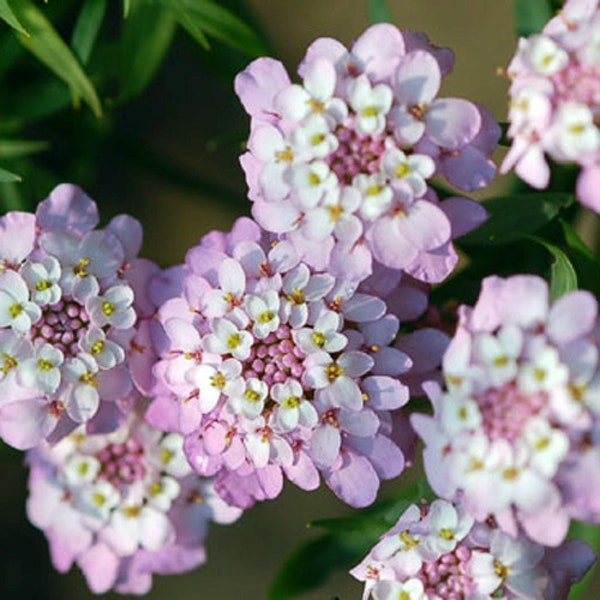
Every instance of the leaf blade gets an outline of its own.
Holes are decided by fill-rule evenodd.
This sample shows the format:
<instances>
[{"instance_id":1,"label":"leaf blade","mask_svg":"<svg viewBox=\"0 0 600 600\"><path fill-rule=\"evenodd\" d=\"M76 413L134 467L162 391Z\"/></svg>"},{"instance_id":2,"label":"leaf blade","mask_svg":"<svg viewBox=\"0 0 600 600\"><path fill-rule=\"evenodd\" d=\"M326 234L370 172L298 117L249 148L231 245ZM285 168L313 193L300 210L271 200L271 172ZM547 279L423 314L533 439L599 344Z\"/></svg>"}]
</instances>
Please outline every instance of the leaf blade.
<instances>
[{"instance_id":1,"label":"leaf blade","mask_svg":"<svg viewBox=\"0 0 600 600\"><path fill-rule=\"evenodd\" d=\"M159 4L140 3L133 6L124 25L120 48L120 68L121 88L118 100L121 103L129 100L138 95L148 86L165 59L173 38L176 26L172 15Z\"/></svg>"},{"instance_id":2,"label":"leaf blade","mask_svg":"<svg viewBox=\"0 0 600 600\"><path fill-rule=\"evenodd\" d=\"M201 42L206 39L204 34L208 34L241 51L252 57L269 54L269 50L263 39L248 25L228 9L210 0L161 0L163 5L171 10L172 14L183 27ZM201 32L200 37L197 32Z\"/></svg>"},{"instance_id":3,"label":"leaf blade","mask_svg":"<svg viewBox=\"0 0 600 600\"><path fill-rule=\"evenodd\" d=\"M12 7L19 20L30 33L29 38L17 33L19 40L23 46L33 54L59 78L63 80L69 87L76 103L80 97L85 101L97 117L102 116L102 107L95 89L89 78L73 53L41 11L29 0L21 0Z\"/></svg>"},{"instance_id":4,"label":"leaf blade","mask_svg":"<svg viewBox=\"0 0 600 600\"><path fill-rule=\"evenodd\" d=\"M22 178L18 175L2 168L0 168L0 183L13 183L22 181Z\"/></svg>"},{"instance_id":5,"label":"leaf blade","mask_svg":"<svg viewBox=\"0 0 600 600\"><path fill-rule=\"evenodd\" d=\"M369 0L368 11L369 22L372 24L379 23L394 23L394 18L390 7L387 0Z\"/></svg>"},{"instance_id":6,"label":"leaf blade","mask_svg":"<svg viewBox=\"0 0 600 600\"><path fill-rule=\"evenodd\" d=\"M460 243L467 246L474 245L493 245L511 243L521 235L534 233L544 225L559 215L561 210L571 205L575 200L573 195L568 193L543 193L537 192L510 196L500 196L486 200L482 204L490 214L490 219L476 230L461 238Z\"/></svg>"},{"instance_id":7,"label":"leaf blade","mask_svg":"<svg viewBox=\"0 0 600 600\"><path fill-rule=\"evenodd\" d=\"M550 20L554 13L552 5L549 0L514 0L513 10L516 32L518 36L528 36L534 33L541 31L546 23Z\"/></svg>"},{"instance_id":8,"label":"leaf blade","mask_svg":"<svg viewBox=\"0 0 600 600\"><path fill-rule=\"evenodd\" d=\"M74 28L71 40L71 46L83 64L87 64L91 55L93 49L101 26L105 16L107 3L106 0L85 0L84 4L80 12Z\"/></svg>"},{"instance_id":9,"label":"leaf blade","mask_svg":"<svg viewBox=\"0 0 600 600\"><path fill-rule=\"evenodd\" d=\"M4 20L8 25L18 32L25 36L29 36L29 34L17 17L9 5L7 0L0 0L0 19Z\"/></svg>"}]
</instances>

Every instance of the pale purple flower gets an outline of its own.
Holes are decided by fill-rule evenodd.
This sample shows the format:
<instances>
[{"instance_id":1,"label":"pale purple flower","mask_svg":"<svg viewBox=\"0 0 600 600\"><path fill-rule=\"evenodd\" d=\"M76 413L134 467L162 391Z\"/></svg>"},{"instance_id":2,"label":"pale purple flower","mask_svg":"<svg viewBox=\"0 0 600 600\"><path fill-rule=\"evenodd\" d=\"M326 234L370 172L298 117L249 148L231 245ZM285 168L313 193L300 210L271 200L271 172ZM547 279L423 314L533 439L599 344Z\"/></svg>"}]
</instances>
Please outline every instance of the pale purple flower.
<instances>
[{"instance_id":1,"label":"pale purple flower","mask_svg":"<svg viewBox=\"0 0 600 600\"><path fill-rule=\"evenodd\" d=\"M600 212L597 165L600 160L600 131L596 121L600 110L600 92L598 58L598 24L600 20L600 10L597 1L568 0L559 14L547 23L542 32L519 40L517 51L507 69L507 74L511 80L509 119L510 125L508 135L514 140L501 168L504 173L514 168L518 176L535 188L547 188L550 178L550 170L546 157L561 163L574 163L581 168L577 184L577 196L582 203L596 212Z\"/></svg>"},{"instance_id":2,"label":"pale purple flower","mask_svg":"<svg viewBox=\"0 0 600 600\"><path fill-rule=\"evenodd\" d=\"M147 393L152 385L152 351L149 332L156 304L147 298L146 289L151 278L157 275L158 267L136 256L141 244L141 225L126 215L115 217L106 229L94 229L99 219L96 205L77 187L65 184L57 187L38 207L35 215L13 212L2 217L0 224L0 332L5 340L1 374L0 434L7 443L22 448L32 447L50 436L59 439L80 423L91 421L99 412L98 425L104 429L117 427L135 387ZM15 331L23 339L18 343L5 333Z\"/></svg>"},{"instance_id":3,"label":"pale purple flower","mask_svg":"<svg viewBox=\"0 0 600 600\"><path fill-rule=\"evenodd\" d=\"M226 506L214 493L211 482L194 476L183 454L183 438L176 434L167 434L149 427L135 409L121 428L110 434L88 435L80 428L54 446L44 444L28 453L30 495L27 504L28 517L47 535L54 566L63 573L76 563L83 572L92 591L100 594L112 589L124 593L146 593L151 586L153 573L183 572L202 564L205 559L204 544L208 521L233 522L242 512L238 509Z\"/></svg>"},{"instance_id":4,"label":"pale purple flower","mask_svg":"<svg viewBox=\"0 0 600 600\"><path fill-rule=\"evenodd\" d=\"M586 291L569 292L551 304L547 283L538 277L522 275L505 279L490 277L484 280L480 297L474 307L461 306L459 327L443 358L445 391L432 382L424 386L434 405L434 416L414 415L411 422L425 443L425 469L433 490L446 499L461 498L468 512L479 522L493 516L501 529L514 536L521 530L535 542L555 547L563 541L571 518L580 515L578 507L590 506L589 498L598 492L596 482L590 481L586 490L569 488L572 473L587 460L580 444L585 436L592 448L598 448L592 433L598 424L598 343L597 301ZM585 508L586 520L598 522L600 513Z\"/></svg>"},{"instance_id":5,"label":"pale purple flower","mask_svg":"<svg viewBox=\"0 0 600 600\"><path fill-rule=\"evenodd\" d=\"M558 600L567 596L570 586L580 580L595 560L594 552L585 542L578 540L567 541L555 549L548 549L529 540L521 534L511 537L492 524L476 524L465 512L463 506L438 499L420 509L412 504L401 516L395 526L385 533L360 564L349 571L355 578L365 583L363 600L374 600L464 598L487 600L498 597L510 599L524 598L540 600Z\"/></svg>"},{"instance_id":6,"label":"pale purple flower","mask_svg":"<svg viewBox=\"0 0 600 600\"><path fill-rule=\"evenodd\" d=\"M320 474L338 496L354 506L364 506L374 501L380 481L397 476L404 467L404 456L392 436L391 415L408 401L408 392L401 382L382 375L405 373L411 365L405 353L391 347L398 326L387 336L376 327L386 316L386 303L379 297L358 291L356 283L344 281L299 261L284 240L269 250L270 238L258 240L250 232L231 243L231 234L219 239L218 247L202 242L187 253L188 275L183 278L181 295L164 303L157 314L167 336L154 371L159 381L147 416L151 423L186 435L185 453L197 474L216 477L216 490L227 501L244 507L279 494L285 476L304 489L317 488ZM234 291L233 274L238 273L235 306L215 318L199 318L191 306L209 307ZM401 364L395 371L383 361L374 372L378 351ZM355 333L371 348L347 346ZM356 329L366 327L364 339Z\"/></svg>"},{"instance_id":7,"label":"pale purple flower","mask_svg":"<svg viewBox=\"0 0 600 600\"><path fill-rule=\"evenodd\" d=\"M499 129L490 114L465 99L437 97L443 77L452 69L447 51L433 47L423 35L402 33L391 25L377 24L366 30L348 50L335 40L324 38L311 43L299 68L302 84L290 83L281 66L271 59L259 58L236 78L236 91L252 119L248 151L241 159L253 204L253 214L261 226L293 242L303 261L320 270L328 261L335 274L359 281L371 273L374 261L407 272L426 281L439 281L448 275L454 263L430 261L429 254L449 247L454 236L448 217L438 206L426 182L440 171L454 184L468 191L486 186L496 171L490 158L499 136ZM472 226L481 222L479 213Z\"/></svg>"}]
</instances>

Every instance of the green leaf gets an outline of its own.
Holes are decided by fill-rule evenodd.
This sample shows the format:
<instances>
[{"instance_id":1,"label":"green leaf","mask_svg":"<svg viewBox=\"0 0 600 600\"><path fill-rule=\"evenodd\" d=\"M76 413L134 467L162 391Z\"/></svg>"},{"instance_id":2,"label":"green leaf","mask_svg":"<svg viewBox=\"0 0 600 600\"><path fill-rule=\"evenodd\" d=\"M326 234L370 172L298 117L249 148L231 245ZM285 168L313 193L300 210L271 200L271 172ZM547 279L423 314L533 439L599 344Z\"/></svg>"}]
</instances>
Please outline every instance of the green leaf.
<instances>
[{"instance_id":1,"label":"green leaf","mask_svg":"<svg viewBox=\"0 0 600 600\"><path fill-rule=\"evenodd\" d=\"M523 237L539 244L547 249L554 257L550 272L550 291L551 299L555 300L570 291L578 289L578 282L577 275L573 266L566 254L558 247L537 236L529 235Z\"/></svg>"},{"instance_id":2,"label":"green leaf","mask_svg":"<svg viewBox=\"0 0 600 600\"><path fill-rule=\"evenodd\" d=\"M596 554L600 553L600 526L573 521L569 531L569 539L580 539L586 542L592 547ZM569 600L583 600L586 598L596 597L593 586L597 581L598 563L597 559L584 578L577 584L572 587L569 596Z\"/></svg>"},{"instance_id":3,"label":"green leaf","mask_svg":"<svg viewBox=\"0 0 600 600\"><path fill-rule=\"evenodd\" d=\"M124 25L120 49L119 73L121 78L121 90L119 101L124 102L138 95L148 86L165 59L173 38L176 26L172 15L159 4L144 3L134 4Z\"/></svg>"},{"instance_id":4,"label":"green leaf","mask_svg":"<svg viewBox=\"0 0 600 600\"><path fill-rule=\"evenodd\" d=\"M19 175L15 174L4 169L0 168L0 183L8 183L19 182L23 179Z\"/></svg>"},{"instance_id":5,"label":"green leaf","mask_svg":"<svg viewBox=\"0 0 600 600\"><path fill-rule=\"evenodd\" d=\"M38 141L7 139L0 139L0 158L11 159L18 158L49 149L49 142Z\"/></svg>"},{"instance_id":6,"label":"green leaf","mask_svg":"<svg viewBox=\"0 0 600 600\"><path fill-rule=\"evenodd\" d=\"M433 499L431 491L424 480L406 488L399 494L393 498L379 502L368 508L357 511L352 516L335 519L324 519L313 522L309 526L324 529L325 533L297 548L286 560L276 575L268 594L266 600L288 600L321 585L334 572L338 570L346 571L359 562L378 540L380 536L391 528L409 505L424 498Z\"/></svg>"},{"instance_id":7,"label":"green leaf","mask_svg":"<svg viewBox=\"0 0 600 600\"><path fill-rule=\"evenodd\" d=\"M0 120L0 131L6 134L20 130L23 126L28 125L45 118L68 107L71 100L68 89L60 82L54 78L40 82L36 82L30 86L15 91L11 98L11 105L4 120Z\"/></svg>"},{"instance_id":8,"label":"green leaf","mask_svg":"<svg viewBox=\"0 0 600 600\"><path fill-rule=\"evenodd\" d=\"M539 33L554 14L552 4L550 0L514 0L513 9L516 32L518 36L528 36L534 33Z\"/></svg>"},{"instance_id":9,"label":"green leaf","mask_svg":"<svg viewBox=\"0 0 600 600\"><path fill-rule=\"evenodd\" d=\"M355 533L344 534L326 534L301 546L288 557L283 566L276 576L267 595L267 600L288 600L305 592L316 588L323 584L331 574L338 570L347 570L358 563L376 541Z\"/></svg>"},{"instance_id":10,"label":"green leaf","mask_svg":"<svg viewBox=\"0 0 600 600\"><path fill-rule=\"evenodd\" d=\"M369 22L373 24L382 22L393 23L394 19L392 12L387 1L388 0L369 0L368 8Z\"/></svg>"},{"instance_id":11,"label":"green leaf","mask_svg":"<svg viewBox=\"0 0 600 600\"><path fill-rule=\"evenodd\" d=\"M563 231L567 248L566 251L574 266L577 273L580 287L590 290L598 297L600 297L600 279L598 275L600 272L600 261L588 246L584 243L570 224L562 219L558 219Z\"/></svg>"},{"instance_id":12,"label":"green leaf","mask_svg":"<svg viewBox=\"0 0 600 600\"><path fill-rule=\"evenodd\" d=\"M3 20L14 29L25 36L29 36L29 34L18 19L8 3L8 0L0 0L0 18Z\"/></svg>"},{"instance_id":13,"label":"green leaf","mask_svg":"<svg viewBox=\"0 0 600 600\"><path fill-rule=\"evenodd\" d=\"M129 16L131 8L131 0L123 0L123 17L126 18Z\"/></svg>"},{"instance_id":14,"label":"green leaf","mask_svg":"<svg viewBox=\"0 0 600 600\"><path fill-rule=\"evenodd\" d=\"M71 40L71 46L83 64L87 64L91 55L96 40L105 15L107 3L106 0L85 0L84 4L80 12L74 28Z\"/></svg>"},{"instance_id":15,"label":"green leaf","mask_svg":"<svg viewBox=\"0 0 600 600\"><path fill-rule=\"evenodd\" d=\"M558 215L562 209L566 208L574 202L574 195L567 193L555 193L537 192L511 196L495 197L482 203L491 216L489 220L476 230L460 239L463 245L490 245L511 243L524 234L530 234L535 232Z\"/></svg>"},{"instance_id":16,"label":"green leaf","mask_svg":"<svg viewBox=\"0 0 600 600\"><path fill-rule=\"evenodd\" d=\"M21 0L13 5L13 9L19 20L30 34L29 38L17 33L20 42L53 72L69 86L76 105L81 97L90 107L97 117L102 116L102 108L94 87L75 56L40 10L29 0Z\"/></svg>"},{"instance_id":17,"label":"green leaf","mask_svg":"<svg viewBox=\"0 0 600 600\"><path fill-rule=\"evenodd\" d=\"M265 42L252 28L226 8L211 0L161 0L162 4L171 11L173 15L184 28L202 44L206 45L205 33L218 39L252 57L268 54L269 50Z\"/></svg>"}]
</instances>

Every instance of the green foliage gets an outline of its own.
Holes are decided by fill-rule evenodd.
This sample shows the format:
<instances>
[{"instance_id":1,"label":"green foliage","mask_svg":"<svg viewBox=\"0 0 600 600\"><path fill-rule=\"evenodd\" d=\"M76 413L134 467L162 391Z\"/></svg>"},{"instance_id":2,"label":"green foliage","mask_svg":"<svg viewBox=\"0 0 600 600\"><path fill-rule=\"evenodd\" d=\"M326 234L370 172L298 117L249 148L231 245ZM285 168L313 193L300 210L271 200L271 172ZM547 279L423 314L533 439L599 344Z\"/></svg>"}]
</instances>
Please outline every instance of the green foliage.
<instances>
[{"instance_id":1,"label":"green foliage","mask_svg":"<svg viewBox=\"0 0 600 600\"><path fill-rule=\"evenodd\" d=\"M579 539L585 541L593 548L597 554L600 550L600 526L573 521L570 528L568 537L571 539ZM568 600L583 600L587 598L597 598L592 585L594 581L594 576L597 572L598 568L598 561L597 559L584 578L577 584L572 587Z\"/></svg>"},{"instance_id":2,"label":"green foliage","mask_svg":"<svg viewBox=\"0 0 600 600\"><path fill-rule=\"evenodd\" d=\"M562 219L559 220L564 236L566 247L566 252L574 266L581 287L590 290L598 297L600 297L600 260L580 238L570 223Z\"/></svg>"},{"instance_id":3,"label":"green foliage","mask_svg":"<svg viewBox=\"0 0 600 600\"><path fill-rule=\"evenodd\" d=\"M323 534L297 548L285 561L277 573L267 596L267 600L288 600L322 585L337 570L346 571L359 562L384 533L390 529L410 504L433 497L423 482L406 488L401 493L391 499L379 502L369 508L356 511L352 516L335 519L325 519L313 522L308 526L325 530Z\"/></svg>"},{"instance_id":4,"label":"green foliage","mask_svg":"<svg viewBox=\"0 0 600 600\"><path fill-rule=\"evenodd\" d=\"M18 32L28 37L28 33L11 8L7 0L0 0L0 18Z\"/></svg>"},{"instance_id":5,"label":"green foliage","mask_svg":"<svg viewBox=\"0 0 600 600\"><path fill-rule=\"evenodd\" d=\"M71 40L71 46L76 54L84 65L88 63L91 54L98 35L106 12L107 4L107 0L85 0L74 28Z\"/></svg>"},{"instance_id":6,"label":"green foliage","mask_svg":"<svg viewBox=\"0 0 600 600\"><path fill-rule=\"evenodd\" d=\"M548 250L554 258L553 262L550 269L550 291L551 299L555 300L566 293L577 289L578 285L577 275L571 262L565 253L557 246L537 236L524 236L528 239L539 244Z\"/></svg>"},{"instance_id":7,"label":"green foliage","mask_svg":"<svg viewBox=\"0 0 600 600\"><path fill-rule=\"evenodd\" d=\"M528 36L541 30L554 13L551 0L514 0L513 10L515 23L515 28L518 36Z\"/></svg>"},{"instance_id":8,"label":"green foliage","mask_svg":"<svg viewBox=\"0 0 600 600\"><path fill-rule=\"evenodd\" d=\"M378 23L383 22L394 23L394 18L392 12L387 0L369 0L368 8L369 12L369 23Z\"/></svg>"},{"instance_id":9,"label":"green foliage","mask_svg":"<svg viewBox=\"0 0 600 600\"><path fill-rule=\"evenodd\" d=\"M120 93L117 100L121 103L128 101L140 94L147 86L153 78L166 56L171 44L175 30L175 22L169 11L159 4L144 2L138 2L133 5L124 24L119 55L119 65Z\"/></svg>"},{"instance_id":10,"label":"green foliage","mask_svg":"<svg viewBox=\"0 0 600 600\"><path fill-rule=\"evenodd\" d=\"M0 183L5 183L16 182L21 181L21 177L18 175L10 172L4 169L0 168Z\"/></svg>"},{"instance_id":11,"label":"green foliage","mask_svg":"<svg viewBox=\"0 0 600 600\"><path fill-rule=\"evenodd\" d=\"M208 34L247 54L252 57L268 54L269 50L263 39L243 21L226 8L211 0L161 0L164 7L170 10L177 21L198 41L204 46L208 48L208 41L205 34Z\"/></svg>"},{"instance_id":12,"label":"green foliage","mask_svg":"<svg viewBox=\"0 0 600 600\"><path fill-rule=\"evenodd\" d=\"M71 50L63 40L41 10L36 7L31 0L21 0L13 5L13 10L19 21L30 35L17 34L22 45L33 54L70 87L75 105L78 105L80 98L84 100L98 117L102 115L102 107L95 89L88 76Z\"/></svg>"},{"instance_id":13,"label":"green foliage","mask_svg":"<svg viewBox=\"0 0 600 600\"><path fill-rule=\"evenodd\" d=\"M570 193L554 192L533 192L519 195L496 197L487 200L482 204L490 214L490 219L481 227L461 239L461 243L467 246L474 245L491 245L512 243L517 238L525 234L530 234L537 231L557 216L561 210L570 206L574 201L574 196Z\"/></svg>"}]
</instances>

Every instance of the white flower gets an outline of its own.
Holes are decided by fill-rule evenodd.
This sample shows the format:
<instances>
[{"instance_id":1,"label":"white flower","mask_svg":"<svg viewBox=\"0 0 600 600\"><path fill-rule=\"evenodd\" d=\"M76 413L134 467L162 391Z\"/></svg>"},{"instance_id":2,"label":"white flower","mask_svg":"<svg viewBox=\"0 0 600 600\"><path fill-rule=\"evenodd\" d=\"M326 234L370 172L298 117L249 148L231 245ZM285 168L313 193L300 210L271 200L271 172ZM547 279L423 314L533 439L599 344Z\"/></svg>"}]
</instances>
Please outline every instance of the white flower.
<instances>
[{"instance_id":1,"label":"white flower","mask_svg":"<svg viewBox=\"0 0 600 600\"><path fill-rule=\"evenodd\" d=\"M36 349L34 357L23 362L19 375L19 379L22 384L28 387L36 387L46 394L53 394L57 389L61 380L60 366L62 365L64 358L63 353L58 349L48 344L44 344Z\"/></svg>"},{"instance_id":2,"label":"white flower","mask_svg":"<svg viewBox=\"0 0 600 600\"><path fill-rule=\"evenodd\" d=\"M51 256L47 256L40 263L25 262L19 271L29 288L32 300L41 306L56 304L61 299L62 291L59 282L61 275L61 269L59 261L55 258Z\"/></svg>"},{"instance_id":3,"label":"white flower","mask_svg":"<svg viewBox=\"0 0 600 600\"><path fill-rule=\"evenodd\" d=\"M11 327L15 332L20 333L28 332L32 324L41 319L41 310L37 304L29 300L29 291L25 282L21 276L13 271L6 271L0 274L0 327Z\"/></svg>"},{"instance_id":4,"label":"white flower","mask_svg":"<svg viewBox=\"0 0 600 600\"><path fill-rule=\"evenodd\" d=\"M363 74L350 82L348 89L349 104L355 113L355 127L359 132L372 135L381 133L385 127L385 116L390 110L393 98L392 90L385 84L378 84L372 87L367 75Z\"/></svg>"}]
</instances>

